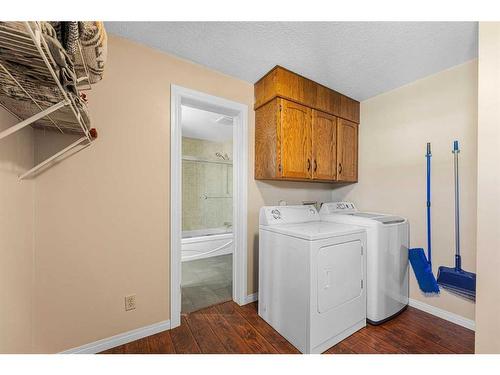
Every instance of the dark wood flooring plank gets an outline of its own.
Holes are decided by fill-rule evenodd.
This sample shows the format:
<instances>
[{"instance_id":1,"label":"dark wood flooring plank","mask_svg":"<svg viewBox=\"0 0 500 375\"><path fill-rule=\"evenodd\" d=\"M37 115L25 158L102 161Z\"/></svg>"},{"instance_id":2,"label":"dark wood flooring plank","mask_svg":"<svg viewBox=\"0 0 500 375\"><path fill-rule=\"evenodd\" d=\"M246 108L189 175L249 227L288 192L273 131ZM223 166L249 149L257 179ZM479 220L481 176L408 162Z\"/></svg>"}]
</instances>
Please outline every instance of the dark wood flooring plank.
<instances>
[{"instance_id":1,"label":"dark wood flooring plank","mask_svg":"<svg viewBox=\"0 0 500 375\"><path fill-rule=\"evenodd\" d=\"M350 349L353 350L354 353L359 354L381 354L381 353L377 351L377 350L370 346L364 345L360 342L350 346Z\"/></svg>"},{"instance_id":2,"label":"dark wood flooring plank","mask_svg":"<svg viewBox=\"0 0 500 375\"><path fill-rule=\"evenodd\" d=\"M421 319L413 313L409 311L406 311L400 315L401 319L399 320L404 322L405 328L425 339L441 345L458 354L472 354L474 351L474 340L467 339L442 327L439 321L435 321L431 318Z\"/></svg>"},{"instance_id":3,"label":"dark wood flooring plank","mask_svg":"<svg viewBox=\"0 0 500 375\"><path fill-rule=\"evenodd\" d=\"M420 350L418 346L413 344L404 338L397 335L390 331L385 329L381 326L370 326L370 335L380 340L384 340L390 342L394 346L402 353L421 354L425 351Z\"/></svg>"},{"instance_id":4,"label":"dark wood flooring plank","mask_svg":"<svg viewBox=\"0 0 500 375\"><path fill-rule=\"evenodd\" d=\"M428 339L423 338L411 331L406 328L406 323L401 320L392 320L383 324L382 328L403 339L413 347L417 349L419 353L428 354L453 354L452 351ZM409 351L410 353L414 353L413 351Z\"/></svg>"},{"instance_id":5,"label":"dark wood flooring plank","mask_svg":"<svg viewBox=\"0 0 500 375\"><path fill-rule=\"evenodd\" d=\"M475 335L474 331L461 326L430 314L418 309L412 307L408 307L408 312L411 312L412 318L417 319L423 320L428 322L432 322L432 324L445 329L449 332L460 336L466 339L474 340Z\"/></svg>"},{"instance_id":6,"label":"dark wood flooring plank","mask_svg":"<svg viewBox=\"0 0 500 375\"><path fill-rule=\"evenodd\" d=\"M193 313L200 314L205 314L203 315L210 314L219 314L219 313L215 306L213 305L196 311Z\"/></svg>"},{"instance_id":7,"label":"dark wood flooring plank","mask_svg":"<svg viewBox=\"0 0 500 375\"><path fill-rule=\"evenodd\" d=\"M124 345L124 354L147 354L148 352L147 338L148 337L133 341Z\"/></svg>"},{"instance_id":8,"label":"dark wood flooring plank","mask_svg":"<svg viewBox=\"0 0 500 375\"><path fill-rule=\"evenodd\" d=\"M371 347L381 354L398 354L402 353L401 349L393 345L390 341L385 339L381 337L376 337L371 335L371 331L369 325L354 334L359 338L359 342L363 345Z\"/></svg>"},{"instance_id":9,"label":"dark wood flooring plank","mask_svg":"<svg viewBox=\"0 0 500 375\"><path fill-rule=\"evenodd\" d=\"M148 352L152 354L171 354L175 353L174 346L169 331L165 331L154 335L147 337L147 344Z\"/></svg>"},{"instance_id":10,"label":"dark wood flooring plank","mask_svg":"<svg viewBox=\"0 0 500 375\"><path fill-rule=\"evenodd\" d=\"M217 336L212 329L209 322L206 318L206 315L202 313L195 313L190 314L186 316L186 320L194 337L200 348L202 353L210 354L225 353L226 351L225 347Z\"/></svg>"},{"instance_id":11,"label":"dark wood flooring plank","mask_svg":"<svg viewBox=\"0 0 500 375\"><path fill-rule=\"evenodd\" d=\"M379 354L377 350L374 348L370 346L363 343L361 335L360 336L357 332L342 341L343 344L355 353L360 354Z\"/></svg>"},{"instance_id":12,"label":"dark wood flooring plank","mask_svg":"<svg viewBox=\"0 0 500 375\"><path fill-rule=\"evenodd\" d=\"M274 346L278 353L285 354L296 354L300 353L297 349L275 330L266 322L258 316L256 307L255 303L242 306L236 306L241 315L270 343Z\"/></svg>"},{"instance_id":13,"label":"dark wood flooring plank","mask_svg":"<svg viewBox=\"0 0 500 375\"><path fill-rule=\"evenodd\" d=\"M235 303L231 301L232 302L221 304L217 306L221 314L228 324L232 326L233 328L253 352L257 354L274 354L278 353L274 346L270 343L239 313L235 307Z\"/></svg>"},{"instance_id":14,"label":"dark wood flooring plank","mask_svg":"<svg viewBox=\"0 0 500 375\"><path fill-rule=\"evenodd\" d=\"M455 328L454 330L449 329L449 324L453 324L442 319L418 310L416 311L408 310L405 314L407 313L405 322L408 323L407 328L417 333L417 330L429 332L431 340L444 346L458 354L473 354L475 341L474 336L474 332L464 327Z\"/></svg>"},{"instance_id":15,"label":"dark wood flooring plank","mask_svg":"<svg viewBox=\"0 0 500 375\"><path fill-rule=\"evenodd\" d=\"M352 350L347 346L347 345L342 342L340 342L326 351L324 354L357 354Z\"/></svg>"},{"instance_id":16,"label":"dark wood flooring plank","mask_svg":"<svg viewBox=\"0 0 500 375\"><path fill-rule=\"evenodd\" d=\"M225 348L227 353L249 354L253 352L250 348L243 340L228 322L223 318L216 308L216 313L208 313L204 314L205 318L206 318L215 334L223 344Z\"/></svg>"},{"instance_id":17,"label":"dark wood flooring plank","mask_svg":"<svg viewBox=\"0 0 500 375\"><path fill-rule=\"evenodd\" d=\"M176 352L178 354L192 354L201 353L201 351L189 328L188 324L184 315L181 319L181 325L175 328L170 331L171 338Z\"/></svg>"}]
</instances>

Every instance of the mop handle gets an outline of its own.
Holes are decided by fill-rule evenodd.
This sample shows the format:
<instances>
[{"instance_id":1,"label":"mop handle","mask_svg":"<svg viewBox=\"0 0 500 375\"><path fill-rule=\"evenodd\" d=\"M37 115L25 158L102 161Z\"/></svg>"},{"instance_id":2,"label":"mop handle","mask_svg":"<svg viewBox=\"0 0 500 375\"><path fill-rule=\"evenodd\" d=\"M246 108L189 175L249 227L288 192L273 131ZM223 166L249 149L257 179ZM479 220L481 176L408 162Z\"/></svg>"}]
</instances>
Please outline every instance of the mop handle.
<instances>
[{"instance_id":1,"label":"mop handle","mask_svg":"<svg viewBox=\"0 0 500 375\"><path fill-rule=\"evenodd\" d=\"M454 141L453 145L454 163L455 202L455 243L456 247L455 262L455 269L461 269L460 244L460 230L459 215L460 217L459 208L459 176L458 155L460 151L458 141Z\"/></svg>"},{"instance_id":2,"label":"mop handle","mask_svg":"<svg viewBox=\"0 0 500 375\"><path fill-rule=\"evenodd\" d=\"M430 186L431 172L431 143L427 143L427 151L426 155L427 166L426 187L427 199L426 203L427 209L427 239L428 259L428 263L431 264L431 206L431 190Z\"/></svg>"}]
</instances>

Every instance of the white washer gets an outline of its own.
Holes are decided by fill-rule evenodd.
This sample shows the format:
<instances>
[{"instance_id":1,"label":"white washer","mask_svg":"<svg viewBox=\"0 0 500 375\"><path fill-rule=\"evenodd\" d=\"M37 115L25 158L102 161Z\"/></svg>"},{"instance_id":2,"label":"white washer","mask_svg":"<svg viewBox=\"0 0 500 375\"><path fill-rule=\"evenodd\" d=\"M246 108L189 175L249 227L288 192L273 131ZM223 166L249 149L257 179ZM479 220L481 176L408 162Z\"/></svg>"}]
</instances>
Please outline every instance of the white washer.
<instances>
[{"instance_id":1,"label":"white washer","mask_svg":"<svg viewBox=\"0 0 500 375\"><path fill-rule=\"evenodd\" d=\"M408 304L408 295L409 291L408 272L409 225L407 219L402 217L378 213L364 212L359 212L352 202L332 202L323 204L320 211L321 218L325 221L362 226L367 229L367 321L371 324L380 324L392 318L404 310Z\"/></svg>"},{"instance_id":2,"label":"white washer","mask_svg":"<svg viewBox=\"0 0 500 375\"><path fill-rule=\"evenodd\" d=\"M365 288L366 262L364 251L366 247L366 234L363 228L350 225L322 222L316 209L312 206L277 206L260 208L259 254L259 315L298 349L303 353L321 353L366 325L366 297Z\"/></svg>"}]
</instances>

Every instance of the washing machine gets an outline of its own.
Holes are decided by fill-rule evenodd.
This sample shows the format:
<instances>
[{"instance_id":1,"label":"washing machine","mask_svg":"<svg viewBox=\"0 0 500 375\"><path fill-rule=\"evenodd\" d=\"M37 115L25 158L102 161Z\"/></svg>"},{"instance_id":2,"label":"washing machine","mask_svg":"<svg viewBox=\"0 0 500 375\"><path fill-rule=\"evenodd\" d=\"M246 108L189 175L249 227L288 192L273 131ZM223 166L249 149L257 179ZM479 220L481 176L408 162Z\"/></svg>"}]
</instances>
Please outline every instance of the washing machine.
<instances>
[{"instance_id":1,"label":"washing machine","mask_svg":"<svg viewBox=\"0 0 500 375\"><path fill-rule=\"evenodd\" d=\"M394 317L404 310L408 304L409 292L408 269L409 225L407 219L403 217L373 212L360 212L352 202L332 202L323 204L320 210L320 216L323 221L340 223L365 227L367 234L367 321L371 324L380 324Z\"/></svg>"},{"instance_id":2,"label":"washing machine","mask_svg":"<svg viewBox=\"0 0 500 375\"><path fill-rule=\"evenodd\" d=\"M260 209L259 244L259 274L258 313L269 324L299 350L303 353L321 353L366 325L366 232L364 228L350 225L320 221L319 213L314 206L267 206Z\"/></svg>"}]
</instances>

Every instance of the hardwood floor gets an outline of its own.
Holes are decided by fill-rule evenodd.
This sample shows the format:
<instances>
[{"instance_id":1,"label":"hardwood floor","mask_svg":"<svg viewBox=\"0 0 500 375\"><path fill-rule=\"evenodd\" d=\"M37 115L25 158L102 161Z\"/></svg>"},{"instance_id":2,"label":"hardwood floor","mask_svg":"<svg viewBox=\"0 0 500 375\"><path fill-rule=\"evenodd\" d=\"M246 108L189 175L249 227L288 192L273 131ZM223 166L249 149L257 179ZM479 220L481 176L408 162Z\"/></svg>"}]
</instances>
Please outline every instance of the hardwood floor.
<instances>
[{"instance_id":1,"label":"hardwood floor","mask_svg":"<svg viewBox=\"0 0 500 375\"><path fill-rule=\"evenodd\" d=\"M231 301L182 316L182 325L174 329L156 334L103 352L103 354L112 354L211 353L248 353L271 354L285 353L290 354L299 352L270 326L257 315L257 303L240 306ZM383 354L398 353L427 354L465 354L474 352L474 332L409 306L407 310L394 319L379 326L367 326L325 352L329 354Z\"/></svg>"}]
</instances>

